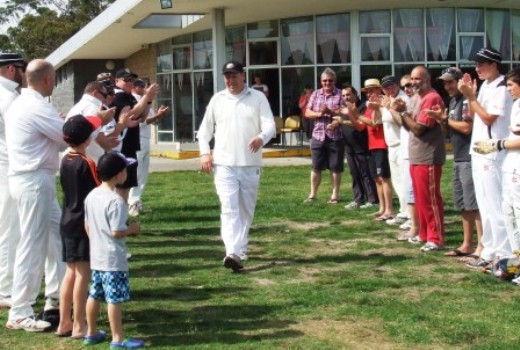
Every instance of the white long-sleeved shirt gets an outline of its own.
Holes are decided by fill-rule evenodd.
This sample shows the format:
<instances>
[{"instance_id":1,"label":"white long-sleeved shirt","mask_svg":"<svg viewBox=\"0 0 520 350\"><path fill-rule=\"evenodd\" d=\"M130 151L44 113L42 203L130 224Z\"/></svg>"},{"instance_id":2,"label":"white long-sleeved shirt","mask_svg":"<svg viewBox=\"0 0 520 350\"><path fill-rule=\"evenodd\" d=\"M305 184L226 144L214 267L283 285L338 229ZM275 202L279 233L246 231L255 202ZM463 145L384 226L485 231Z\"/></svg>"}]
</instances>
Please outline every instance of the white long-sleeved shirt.
<instances>
[{"instance_id":1,"label":"white long-sleeved shirt","mask_svg":"<svg viewBox=\"0 0 520 350\"><path fill-rule=\"evenodd\" d=\"M0 166L5 169L8 165L8 159L6 142L5 121L5 116L9 107L12 103L19 95L19 94L16 90L19 84L4 77L0 76Z\"/></svg>"},{"instance_id":2,"label":"white long-sleeved shirt","mask_svg":"<svg viewBox=\"0 0 520 350\"><path fill-rule=\"evenodd\" d=\"M93 96L86 94L84 94L80 100L70 109L66 117L66 120L75 115L79 114L85 116L96 116L98 112L102 106L102 101ZM99 132L103 130L104 126L102 126L92 134L93 141L88 145L87 150L87 156L92 159L97 163L99 159L106 151L97 143L95 139Z\"/></svg>"},{"instance_id":3,"label":"white long-sleeved shirt","mask_svg":"<svg viewBox=\"0 0 520 350\"><path fill-rule=\"evenodd\" d=\"M504 153L506 153L502 169L504 173L518 174L520 171L520 149L509 149ZM511 120L510 125L512 129L517 129L520 122L520 98L514 101L511 111ZM516 135L511 131L507 139L510 140L515 140L520 138L520 135Z\"/></svg>"},{"instance_id":4,"label":"white long-sleeved shirt","mask_svg":"<svg viewBox=\"0 0 520 350\"><path fill-rule=\"evenodd\" d=\"M62 129L64 122L55 107L36 90L29 88L23 88L19 97L10 106L5 117L6 129L6 141L8 150L9 164L8 175L16 175L41 170L55 173L59 168L59 152L65 150L67 146L63 139Z\"/></svg>"},{"instance_id":5,"label":"white long-sleeved shirt","mask_svg":"<svg viewBox=\"0 0 520 350\"><path fill-rule=\"evenodd\" d=\"M262 139L264 145L275 136L276 130L273 115L267 99L263 93L250 88L246 87L239 95L233 95L227 90L223 90L215 94L210 101L197 135L199 142L199 148L201 155L210 153L209 143L214 136L215 146L213 152L213 158L214 164L228 166L262 166L262 154L260 150L255 153L251 152L248 147L250 140L257 136Z\"/></svg>"}]
</instances>

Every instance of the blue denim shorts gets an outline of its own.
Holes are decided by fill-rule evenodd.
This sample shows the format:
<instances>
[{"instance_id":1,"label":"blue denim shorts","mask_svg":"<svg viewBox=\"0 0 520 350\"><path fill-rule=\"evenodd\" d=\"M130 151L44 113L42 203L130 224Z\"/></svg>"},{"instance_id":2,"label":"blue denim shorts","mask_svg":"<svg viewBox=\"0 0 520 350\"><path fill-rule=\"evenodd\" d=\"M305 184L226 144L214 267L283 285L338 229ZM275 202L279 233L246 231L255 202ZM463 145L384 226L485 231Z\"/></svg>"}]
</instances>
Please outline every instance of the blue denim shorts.
<instances>
[{"instance_id":1,"label":"blue denim shorts","mask_svg":"<svg viewBox=\"0 0 520 350\"><path fill-rule=\"evenodd\" d=\"M104 297L105 301L110 304L115 304L124 302L130 300L129 275L129 271L102 271L92 270L92 279L89 291L89 297L95 300L99 300Z\"/></svg>"}]
</instances>

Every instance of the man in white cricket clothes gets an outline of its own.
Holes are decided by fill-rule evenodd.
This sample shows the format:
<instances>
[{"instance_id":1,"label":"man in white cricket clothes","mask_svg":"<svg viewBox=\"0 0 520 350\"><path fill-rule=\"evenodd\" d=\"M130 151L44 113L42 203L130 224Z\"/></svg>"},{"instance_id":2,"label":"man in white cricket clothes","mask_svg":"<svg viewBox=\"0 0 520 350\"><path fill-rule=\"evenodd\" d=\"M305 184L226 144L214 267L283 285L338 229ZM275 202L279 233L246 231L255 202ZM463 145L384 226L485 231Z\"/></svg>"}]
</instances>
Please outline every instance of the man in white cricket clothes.
<instances>
[{"instance_id":1,"label":"man in white cricket clothes","mask_svg":"<svg viewBox=\"0 0 520 350\"><path fill-rule=\"evenodd\" d=\"M44 331L52 325L48 321L36 320L32 306L38 294L45 267L45 295L47 300L44 311L56 307L59 296L60 283L64 275L65 266L61 259L61 240L59 232L59 224L61 213L56 196L56 173L59 167L59 151L63 151L67 146L62 137L63 120L57 110L46 100L52 93L55 83L55 72L53 66L45 60L37 59L28 64L26 74L28 87L22 89L21 94L11 105L5 117L9 167L8 171L10 191L16 202L20 223L20 240L16 250L12 296L12 303L6 327L10 329L22 329L32 332Z\"/></svg>"},{"instance_id":2,"label":"man in white cricket clothes","mask_svg":"<svg viewBox=\"0 0 520 350\"><path fill-rule=\"evenodd\" d=\"M223 266L237 272L243 268L242 261L247 258L248 234L253 219L257 198L262 162L261 148L275 135L275 125L273 115L266 97L263 93L246 86L243 66L239 62L229 61L222 67L226 89L216 93L210 101L197 135L201 157L201 170L208 173L214 172L215 187L221 203L221 234L226 250ZM215 140L213 155L211 155L209 142L214 136Z\"/></svg>"},{"instance_id":3,"label":"man in white cricket clothes","mask_svg":"<svg viewBox=\"0 0 520 350\"><path fill-rule=\"evenodd\" d=\"M25 85L25 69L27 64L21 56L15 53L0 53L0 173L4 176L0 176L0 307L10 307L11 303L11 297L15 251L20 235L18 217L14 200L9 192L8 177L6 176L8 169L8 159L5 135L5 122L4 118L9 107L12 103L19 95L17 89Z\"/></svg>"},{"instance_id":4,"label":"man in white cricket clothes","mask_svg":"<svg viewBox=\"0 0 520 350\"><path fill-rule=\"evenodd\" d=\"M477 97L474 92L476 88L469 74L464 74L463 78L459 80L458 89L467 99L471 111L475 113L472 135L471 144L481 140L494 139L502 139L508 136L512 103L511 97L506 90L506 83L503 76L499 71L499 66L501 62L501 53L491 48L483 48L477 52L475 59L476 63L476 69L479 79L484 80ZM511 251L504 220L501 209L502 201L502 165L505 154L501 153L479 154L471 150L472 171L476 197L480 212L483 229L482 242L483 247L479 260L466 263L467 267L479 269L486 267L493 259L509 255Z\"/></svg>"}]
</instances>

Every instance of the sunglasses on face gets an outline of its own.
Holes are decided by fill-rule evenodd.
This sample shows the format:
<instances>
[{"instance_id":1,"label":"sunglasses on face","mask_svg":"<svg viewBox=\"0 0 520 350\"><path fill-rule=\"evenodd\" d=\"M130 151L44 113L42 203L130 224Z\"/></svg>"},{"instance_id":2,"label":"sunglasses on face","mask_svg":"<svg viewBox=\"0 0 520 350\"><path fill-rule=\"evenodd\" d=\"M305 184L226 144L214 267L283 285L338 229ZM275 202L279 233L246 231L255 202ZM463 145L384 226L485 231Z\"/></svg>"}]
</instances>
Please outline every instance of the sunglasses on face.
<instances>
[{"instance_id":1,"label":"sunglasses on face","mask_svg":"<svg viewBox=\"0 0 520 350\"><path fill-rule=\"evenodd\" d=\"M402 89L406 88L410 88L412 87L412 83L407 83L401 86Z\"/></svg>"},{"instance_id":2,"label":"sunglasses on face","mask_svg":"<svg viewBox=\"0 0 520 350\"><path fill-rule=\"evenodd\" d=\"M21 70L21 71L25 73L26 69L26 66L24 65L11 65L14 67Z\"/></svg>"}]
</instances>

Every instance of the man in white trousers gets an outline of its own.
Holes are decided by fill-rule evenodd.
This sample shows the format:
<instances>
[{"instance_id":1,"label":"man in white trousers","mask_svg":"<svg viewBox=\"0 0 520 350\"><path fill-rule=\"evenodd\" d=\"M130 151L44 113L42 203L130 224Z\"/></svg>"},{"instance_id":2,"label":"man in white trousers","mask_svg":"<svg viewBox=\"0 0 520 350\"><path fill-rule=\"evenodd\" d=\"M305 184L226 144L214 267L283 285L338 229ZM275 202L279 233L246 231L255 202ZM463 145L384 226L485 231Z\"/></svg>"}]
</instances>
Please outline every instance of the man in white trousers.
<instances>
[{"instance_id":1,"label":"man in white trousers","mask_svg":"<svg viewBox=\"0 0 520 350\"><path fill-rule=\"evenodd\" d=\"M140 150L136 152L138 165L137 168L137 175L138 185L133 187L130 189L128 202L130 216L138 216L142 209L141 196L147 182L149 172L150 160L150 143L152 128L152 124L154 124L167 114L169 107L164 105L160 106L156 114L150 103L149 105L148 112L139 125L140 143ZM138 102L145 93L148 84L143 79L135 79L132 94L135 98Z\"/></svg>"},{"instance_id":2,"label":"man in white trousers","mask_svg":"<svg viewBox=\"0 0 520 350\"><path fill-rule=\"evenodd\" d=\"M30 62L27 67L26 75L28 87L22 89L20 96L12 103L6 115L6 136L9 164L8 174L10 192L15 200L20 222L20 240L16 250L14 265L14 274L12 294L12 303L6 327L10 329L23 329L30 332L44 331L50 327L51 323L36 319L32 306L38 294L45 268L45 292L46 302L44 311L58 307L60 283L65 271L65 266L61 259L61 239L59 233L59 224L61 213L56 196L56 173L59 167L59 152L65 150L66 146L62 136L63 121L58 112L46 99L52 94L55 83L55 72L53 66L47 61L39 59Z\"/></svg>"},{"instance_id":3,"label":"man in white trousers","mask_svg":"<svg viewBox=\"0 0 520 350\"><path fill-rule=\"evenodd\" d=\"M11 303L11 297L15 251L20 235L18 217L14 200L9 192L8 177L6 176L8 169L8 159L5 132L5 116L8 109L12 103L19 95L17 89L25 85L25 71L27 63L21 56L15 53L0 53L0 174L5 175L0 177L0 307L10 307Z\"/></svg>"},{"instance_id":4,"label":"man in white trousers","mask_svg":"<svg viewBox=\"0 0 520 350\"><path fill-rule=\"evenodd\" d=\"M245 85L245 73L241 63L234 61L229 61L222 67L226 89L216 93L210 101L197 135L201 157L201 170L208 173L213 171L216 189L221 205L221 234L226 250L223 266L237 272L243 268L242 261L247 258L248 236L256 205L262 162L261 148L275 135L275 125L273 115L268 102L264 94ZM213 156L210 152L210 141L214 136L215 142Z\"/></svg>"},{"instance_id":5,"label":"man in white trousers","mask_svg":"<svg viewBox=\"0 0 520 350\"><path fill-rule=\"evenodd\" d=\"M477 97L474 92L475 87L469 74L464 74L458 85L459 90L467 99L471 111L475 113L473 125L471 144L481 140L494 139L502 139L508 136L512 103L511 97L507 91L504 77L499 71L501 60L501 53L491 48L483 48L476 53L476 69L479 79L484 80ZM479 154L471 150L472 171L476 197L480 212L483 230L482 241L483 248L480 254L480 259L467 263L468 268L483 269L494 259L509 255L511 251L504 220L501 209L502 201L502 168L504 153Z\"/></svg>"}]
</instances>

